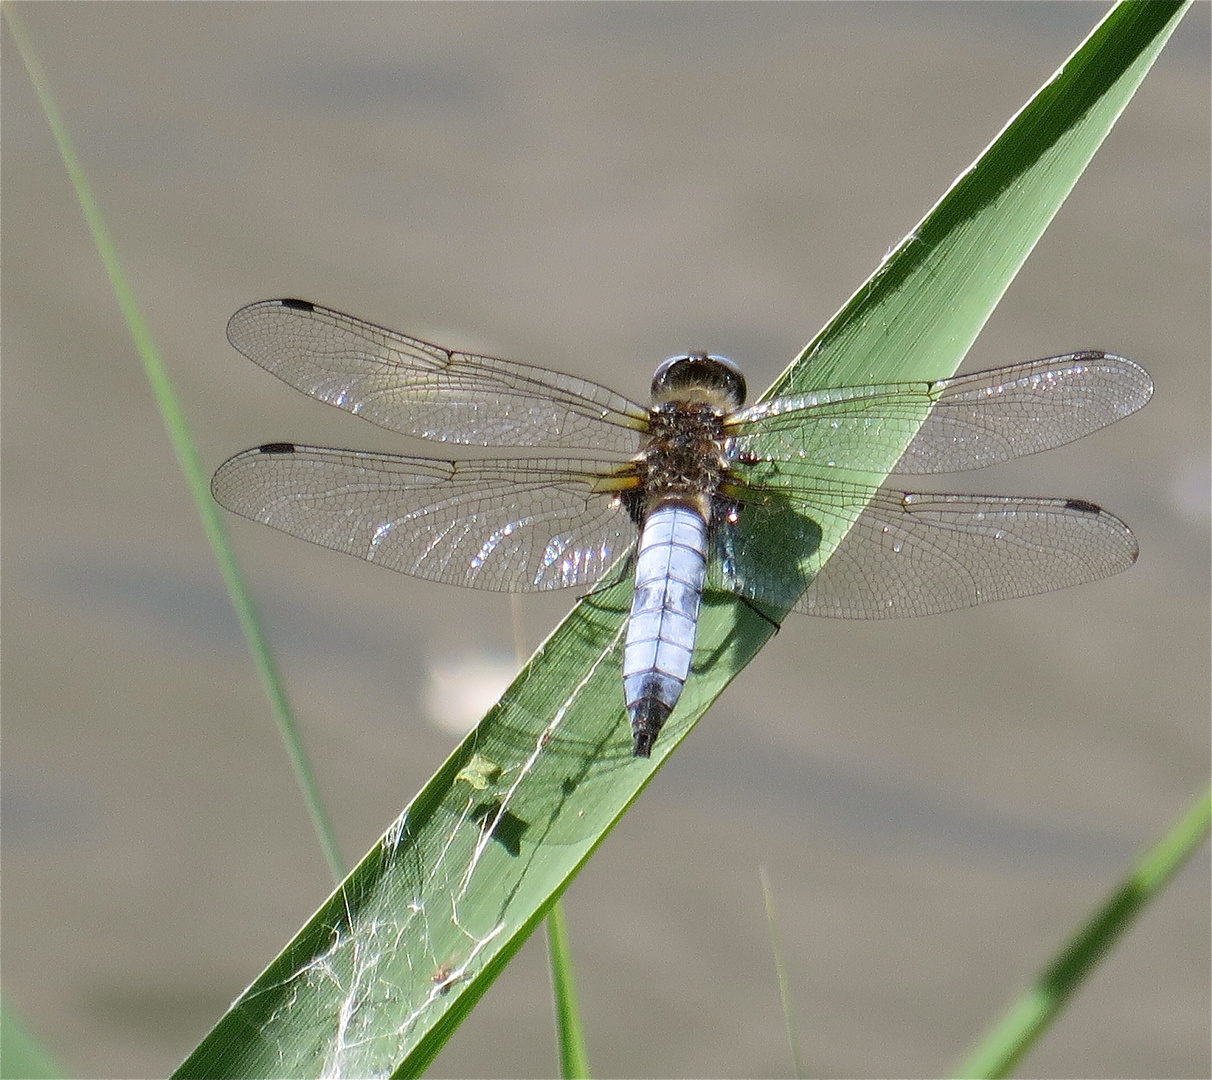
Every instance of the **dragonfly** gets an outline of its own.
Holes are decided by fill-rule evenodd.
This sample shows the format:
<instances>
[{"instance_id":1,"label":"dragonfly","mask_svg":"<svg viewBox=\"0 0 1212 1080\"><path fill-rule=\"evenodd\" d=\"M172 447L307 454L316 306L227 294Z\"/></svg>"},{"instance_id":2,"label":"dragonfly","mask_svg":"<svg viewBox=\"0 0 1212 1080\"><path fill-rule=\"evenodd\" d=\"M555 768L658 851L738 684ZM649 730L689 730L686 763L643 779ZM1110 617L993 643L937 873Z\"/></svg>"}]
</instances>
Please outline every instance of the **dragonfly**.
<instances>
[{"instance_id":1,"label":"dragonfly","mask_svg":"<svg viewBox=\"0 0 1212 1080\"><path fill-rule=\"evenodd\" d=\"M932 381L841 387L746 404L746 380L733 361L707 352L673 356L656 368L649 405L641 404L587 379L505 359L449 350L307 301L276 298L244 306L231 317L226 336L239 352L297 390L391 431L441 443L516 450L512 457L439 459L274 442L237 453L213 474L212 496L231 511L299 538L423 579L492 591L520 593L596 584L622 555L630 558L636 582L623 650L622 680L635 757L648 757L690 674L700 605L705 589L735 594L756 609L860 619L926 615L1086 583L1127 569L1137 558L1139 545L1124 522L1084 499L904 492L881 485L890 459L897 474L932 474L976 469L1069 443L1141 409L1153 392L1148 374L1133 361L1093 349Z\"/></svg>"}]
</instances>

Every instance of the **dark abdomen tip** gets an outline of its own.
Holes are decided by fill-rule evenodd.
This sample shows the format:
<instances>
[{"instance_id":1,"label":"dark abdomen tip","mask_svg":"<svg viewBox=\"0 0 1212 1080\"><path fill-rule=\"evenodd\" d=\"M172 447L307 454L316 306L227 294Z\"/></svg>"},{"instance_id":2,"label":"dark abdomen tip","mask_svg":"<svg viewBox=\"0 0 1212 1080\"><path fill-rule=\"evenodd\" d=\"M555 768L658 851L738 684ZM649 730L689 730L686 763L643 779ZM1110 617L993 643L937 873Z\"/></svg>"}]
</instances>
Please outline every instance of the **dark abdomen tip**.
<instances>
[{"instance_id":1,"label":"dark abdomen tip","mask_svg":"<svg viewBox=\"0 0 1212 1080\"><path fill-rule=\"evenodd\" d=\"M672 711L669 706L654 697L644 697L633 706L631 714L631 722L634 740L633 757L650 758L652 748L659 732Z\"/></svg>"}]
</instances>

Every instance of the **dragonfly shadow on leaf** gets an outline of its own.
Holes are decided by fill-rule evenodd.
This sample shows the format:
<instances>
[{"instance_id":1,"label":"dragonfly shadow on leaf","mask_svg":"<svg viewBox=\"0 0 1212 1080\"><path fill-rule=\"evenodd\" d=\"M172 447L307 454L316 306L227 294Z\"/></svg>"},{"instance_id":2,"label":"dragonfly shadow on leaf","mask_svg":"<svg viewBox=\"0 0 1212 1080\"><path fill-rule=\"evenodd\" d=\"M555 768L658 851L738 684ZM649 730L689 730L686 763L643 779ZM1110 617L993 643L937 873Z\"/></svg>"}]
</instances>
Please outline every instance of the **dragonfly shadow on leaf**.
<instances>
[{"instance_id":1,"label":"dragonfly shadow on leaf","mask_svg":"<svg viewBox=\"0 0 1212 1080\"><path fill-rule=\"evenodd\" d=\"M604 677L600 686L590 685L585 690L597 706L592 710L601 719L587 738L583 730L575 737L535 715L533 724L518 726L517 717L531 711L506 695L480 724L467 747L467 761L474 755L492 759L501 768L483 793L469 809L469 790L456 783L442 802L448 816L479 828L492 828L492 835L510 855L517 857L526 849L544 844L575 843L593 835L595 826L586 808L595 805L594 791L609 784L632 760L628 725L616 679Z\"/></svg>"},{"instance_id":2,"label":"dragonfly shadow on leaf","mask_svg":"<svg viewBox=\"0 0 1212 1080\"><path fill-rule=\"evenodd\" d=\"M779 493L768 491L765 503L743 507L740 512L741 528L719 529L716 538L717 557L707 587L734 594L759 606L757 612L778 626L810 585L819 561L823 532L821 524L804 513Z\"/></svg>"}]
</instances>

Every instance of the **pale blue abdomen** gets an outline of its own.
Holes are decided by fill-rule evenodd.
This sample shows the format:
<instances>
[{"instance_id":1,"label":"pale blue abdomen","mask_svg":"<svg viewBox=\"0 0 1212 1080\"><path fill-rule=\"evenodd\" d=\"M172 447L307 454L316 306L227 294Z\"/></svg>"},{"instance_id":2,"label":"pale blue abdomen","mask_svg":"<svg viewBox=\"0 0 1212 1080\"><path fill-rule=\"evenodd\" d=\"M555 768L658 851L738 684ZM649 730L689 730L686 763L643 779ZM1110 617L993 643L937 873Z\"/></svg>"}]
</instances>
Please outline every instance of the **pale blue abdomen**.
<instances>
[{"instance_id":1,"label":"pale blue abdomen","mask_svg":"<svg viewBox=\"0 0 1212 1080\"><path fill-rule=\"evenodd\" d=\"M642 529L637 552L635 591L623 658L624 692L635 741L634 754L647 758L658 732L676 704L690 670L707 562L707 525L700 513L687 506L667 503L650 512Z\"/></svg>"}]
</instances>

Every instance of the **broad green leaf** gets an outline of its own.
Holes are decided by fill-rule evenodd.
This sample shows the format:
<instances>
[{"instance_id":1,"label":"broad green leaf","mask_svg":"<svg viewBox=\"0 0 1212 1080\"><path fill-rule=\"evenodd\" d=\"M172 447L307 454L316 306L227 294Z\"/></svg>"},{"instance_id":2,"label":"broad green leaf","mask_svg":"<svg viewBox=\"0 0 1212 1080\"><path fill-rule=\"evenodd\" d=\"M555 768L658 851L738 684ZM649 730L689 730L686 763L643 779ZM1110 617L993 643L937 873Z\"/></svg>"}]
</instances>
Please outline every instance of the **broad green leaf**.
<instances>
[{"instance_id":1,"label":"broad green leaf","mask_svg":"<svg viewBox=\"0 0 1212 1080\"><path fill-rule=\"evenodd\" d=\"M177 1076L416 1075L426 1066L686 732L770 636L773 627L748 608L720 595L706 596L692 678L650 761L634 760L622 699L619 649L632 586L625 579L582 600L543 645L486 718L445 763L352 874L234 1005L178 1071ZM773 393L803 392L830 386L944 377L953 373L1006 288L1135 90L1184 11L1180 2L1121 3L886 260L771 389ZM838 523L820 541L830 551L845 529Z\"/></svg>"},{"instance_id":2,"label":"broad green leaf","mask_svg":"<svg viewBox=\"0 0 1212 1080\"><path fill-rule=\"evenodd\" d=\"M22 1078L26 1080L38 1080L62 1077L67 1074L53 1062L40 1044L34 1040L6 1006L0 1007L0 1080Z\"/></svg>"}]
</instances>

